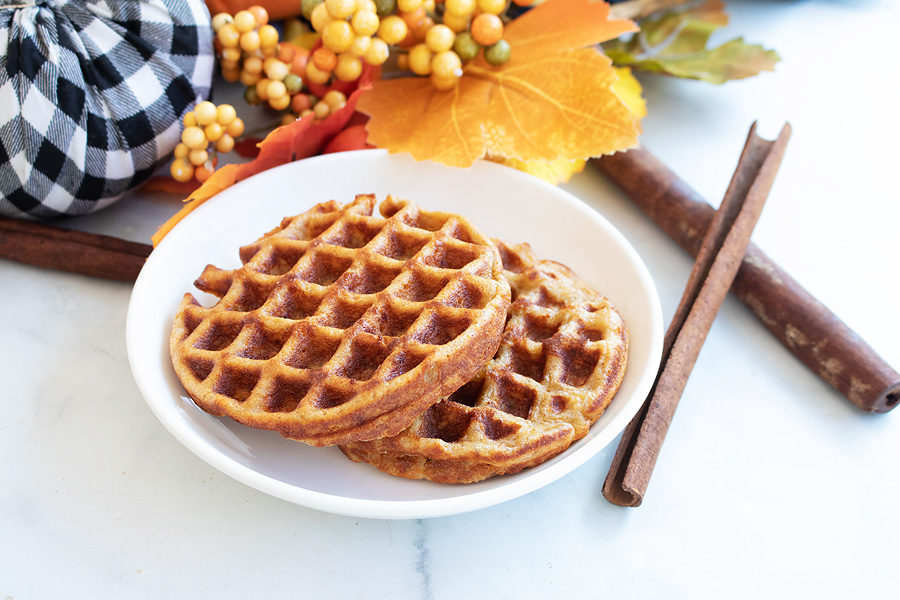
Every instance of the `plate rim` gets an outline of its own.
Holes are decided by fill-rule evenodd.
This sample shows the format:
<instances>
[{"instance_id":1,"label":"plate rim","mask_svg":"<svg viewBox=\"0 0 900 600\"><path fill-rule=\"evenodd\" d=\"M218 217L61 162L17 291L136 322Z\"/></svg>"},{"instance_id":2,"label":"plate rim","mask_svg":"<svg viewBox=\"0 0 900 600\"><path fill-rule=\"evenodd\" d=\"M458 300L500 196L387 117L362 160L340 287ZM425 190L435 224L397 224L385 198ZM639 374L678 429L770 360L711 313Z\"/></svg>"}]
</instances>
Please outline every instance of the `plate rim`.
<instances>
[{"instance_id":1,"label":"plate rim","mask_svg":"<svg viewBox=\"0 0 900 600\"><path fill-rule=\"evenodd\" d=\"M171 419L154 395L147 370L137 364L135 345L140 321L135 315L136 307L160 253L152 252L139 273L130 296L125 325L126 350L132 375L145 402L162 425L183 445L200 459L232 478L254 489L289 502L324 512L361 518L406 519L441 517L482 509L526 495L567 475L595 456L618 437L640 408L652 385L657 371L650 366L657 364L662 352L663 332L662 308L657 288L643 260L625 236L600 213L569 192L521 171L487 161L478 161L469 169L494 170L506 177L521 177L548 193L558 195L588 217L617 243L629 257L638 277L648 294L652 316L648 367L641 374L633 393L620 412L601 432L575 451L550 466L519 479L491 488L451 497L414 500L380 500L339 496L298 486L259 472L214 449L183 421ZM270 177L279 170L290 170L303 163L307 169L310 163L352 160L361 155L394 158L385 149L367 149L314 156L268 169L226 188L235 194L260 177ZM174 230L194 221L213 208L221 196L217 194L176 224ZM168 234L157 247L167 247L173 237Z\"/></svg>"}]
</instances>

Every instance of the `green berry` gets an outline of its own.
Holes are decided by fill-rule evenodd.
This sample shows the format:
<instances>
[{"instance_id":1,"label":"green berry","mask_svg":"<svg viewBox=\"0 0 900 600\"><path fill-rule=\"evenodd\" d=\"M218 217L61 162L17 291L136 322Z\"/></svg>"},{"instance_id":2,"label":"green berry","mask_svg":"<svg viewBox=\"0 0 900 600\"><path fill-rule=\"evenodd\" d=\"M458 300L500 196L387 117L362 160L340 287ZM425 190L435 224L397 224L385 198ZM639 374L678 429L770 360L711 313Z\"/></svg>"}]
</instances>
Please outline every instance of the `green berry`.
<instances>
[{"instance_id":1,"label":"green berry","mask_svg":"<svg viewBox=\"0 0 900 600\"><path fill-rule=\"evenodd\" d=\"M502 39L490 47L485 48L484 55L486 61L493 66L500 66L509 60L510 56L510 46L506 41Z\"/></svg>"},{"instance_id":2,"label":"green berry","mask_svg":"<svg viewBox=\"0 0 900 600\"><path fill-rule=\"evenodd\" d=\"M314 10L317 5L321 4L324 0L301 0L301 11L303 16L308 20L311 18L312 11Z\"/></svg>"},{"instance_id":3,"label":"green berry","mask_svg":"<svg viewBox=\"0 0 900 600\"><path fill-rule=\"evenodd\" d=\"M262 103L256 91L255 86L251 86L246 88L244 94L244 98L247 103L251 105L258 105Z\"/></svg>"},{"instance_id":4,"label":"green berry","mask_svg":"<svg viewBox=\"0 0 900 600\"><path fill-rule=\"evenodd\" d=\"M479 44L474 39L470 33L466 32L457 33L453 46L453 50L460 58L463 62L467 62L475 58L478 54L481 48Z\"/></svg>"},{"instance_id":5,"label":"green berry","mask_svg":"<svg viewBox=\"0 0 900 600\"><path fill-rule=\"evenodd\" d=\"M292 95L299 93L303 86L303 82L301 78L297 75L293 73L290 73L284 78L283 83L284 83L288 93Z\"/></svg>"},{"instance_id":6,"label":"green berry","mask_svg":"<svg viewBox=\"0 0 900 600\"><path fill-rule=\"evenodd\" d=\"M396 5L396 0L374 0L376 7L376 11L379 17L383 17L387 16L391 14L395 11Z\"/></svg>"}]
</instances>

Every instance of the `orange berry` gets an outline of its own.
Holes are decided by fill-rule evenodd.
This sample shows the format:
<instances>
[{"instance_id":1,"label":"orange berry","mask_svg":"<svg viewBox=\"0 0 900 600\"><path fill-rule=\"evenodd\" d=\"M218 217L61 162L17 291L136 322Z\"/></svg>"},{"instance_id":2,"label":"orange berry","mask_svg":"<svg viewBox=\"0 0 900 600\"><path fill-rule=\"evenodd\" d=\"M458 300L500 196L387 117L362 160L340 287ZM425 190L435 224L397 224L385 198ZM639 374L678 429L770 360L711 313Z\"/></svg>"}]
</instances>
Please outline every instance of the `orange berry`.
<instances>
[{"instance_id":1,"label":"orange berry","mask_svg":"<svg viewBox=\"0 0 900 600\"><path fill-rule=\"evenodd\" d=\"M431 28L435 26L434 20L430 17L426 17L418 27L412 32L414 38L416 42L421 42L425 40L427 33Z\"/></svg>"},{"instance_id":2,"label":"orange berry","mask_svg":"<svg viewBox=\"0 0 900 600\"><path fill-rule=\"evenodd\" d=\"M309 53L304 49L301 51L296 52L291 62L290 70L293 73L301 76L305 74L305 70L309 57Z\"/></svg>"},{"instance_id":3,"label":"orange berry","mask_svg":"<svg viewBox=\"0 0 900 600\"><path fill-rule=\"evenodd\" d=\"M237 82L240 78L240 70L237 68L224 68L223 64L222 76L225 81L230 82Z\"/></svg>"},{"instance_id":4,"label":"orange berry","mask_svg":"<svg viewBox=\"0 0 900 600\"><path fill-rule=\"evenodd\" d=\"M246 9L255 17L257 25L262 26L268 23L269 16L267 10L263 6L259 5L252 5Z\"/></svg>"},{"instance_id":5,"label":"orange berry","mask_svg":"<svg viewBox=\"0 0 900 600\"><path fill-rule=\"evenodd\" d=\"M337 63L337 55L331 50L323 46L317 49L313 52L312 59L317 68L325 72L329 72L333 71Z\"/></svg>"},{"instance_id":6,"label":"orange berry","mask_svg":"<svg viewBox=\"0 0 900 600\"><path fill-rule=\"evenodd\" d=\"M202 165L194 168L194 177L197 181L201 183L205 181L213 174L213 170L210 165Z\"/></svg>"},{"instance_id":7,"label":"orange berry","mask_svg":"<svg viewBox=\"0 0 900 600\"><path fill-rule=\"evenodd\" d=\"M262 60L258 57L254 56L249 57L245 58L242 67L243 67L243 71L257 74L261 73L263 68L263 64Z\"/></svg>"},{"instance_id":8,"label":"orange berry","mask_svg":"<svg viewBox=\"0 0 900 600\"><path fill-rule=\"evenodd\" d=\"M491 46L496 43L502 38L504 29L501 19L496 15L489 13L483 13L475 17L472 22L471 29L471 33L476 42L484 46Z\"/></svg>"},{"instance_id":9,"label":"orange berry","mask_svg":"<svg viewBox=\"0 0 900 600\"><path fill-rule=\"evenodd\" d=\"M240 80L243 85L247 87L255 86L255 85L261 78L261 73L253 73L246 71L242 71L240 76Z\"/></svg>"},{"instance_id":10,"label":"orange berry","mask_svg":"<svg viewBox=\"0 0 900 600\"><path fill-rule=\"evenodd\" d=\"M401 12L400 15L406 23L409 29L414 30L419 27L420 27L426 18L426 12L424 6L420 5L417 8L409 12Z\"/></svg>"},{"instance_id":11,"label":"orange berry","mask_svg":"<svg viewBox=\"0 0 900 600\"><path fill-rule=\"evenodd\" d=\"M297 94L292 97L291 104L291 108L294 113L299 114L308 109L311 108L312 104L310 98L307 94Z\"/></svg>"},{"instance_id":12,"label":"orange berry","mask_svg":"<svg viewBox=\"0 0 900 600\"><path fill-rule=\"evenodd\" d=\"M281 61L287 63L291 62L296 52L296 47L291 44L286 42L283 42L278 45L277 59Z\"/></svg>"}]
</instances>

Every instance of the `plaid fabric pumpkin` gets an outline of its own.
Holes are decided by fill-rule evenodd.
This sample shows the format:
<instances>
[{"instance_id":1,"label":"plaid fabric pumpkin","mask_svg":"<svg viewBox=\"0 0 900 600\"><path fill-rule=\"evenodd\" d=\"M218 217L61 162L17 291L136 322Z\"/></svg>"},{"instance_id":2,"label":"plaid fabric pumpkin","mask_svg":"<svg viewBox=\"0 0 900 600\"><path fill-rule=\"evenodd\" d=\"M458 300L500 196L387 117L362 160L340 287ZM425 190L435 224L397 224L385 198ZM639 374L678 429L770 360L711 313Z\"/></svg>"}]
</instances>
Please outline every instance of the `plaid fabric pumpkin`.
<instances>
[{"instance_id":1,"label":"plaid fabric pumpkin","mask_svg":"<svg viewBox=\"0 0 900 600\"><path fill-rule=\"evenodd\" d=\"M182 115L199 99L208 96L214 63L210 17L202 0L37 0L0 8L0 214L25 218L48 218L92 212L106 206L148 178L173 149L180 137Z\"/></svg>"}]
</instances>

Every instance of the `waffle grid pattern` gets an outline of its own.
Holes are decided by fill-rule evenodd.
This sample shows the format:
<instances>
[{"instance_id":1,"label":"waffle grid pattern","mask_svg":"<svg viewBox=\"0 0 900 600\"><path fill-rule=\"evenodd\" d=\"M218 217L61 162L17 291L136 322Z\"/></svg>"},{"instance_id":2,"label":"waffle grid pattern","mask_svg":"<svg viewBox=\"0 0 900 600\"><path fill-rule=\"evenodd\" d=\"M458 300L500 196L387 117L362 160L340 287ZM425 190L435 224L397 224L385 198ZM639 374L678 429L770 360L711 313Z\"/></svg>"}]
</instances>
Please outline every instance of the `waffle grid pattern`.
<instances>
[{"instance_id":1,"label":"waffle grid pattern","mask_svg":"<svg viewBox=\"0 0 900 600\"><path fill-rule=\"evenodd\" d=\"M623 379L627 358L627 334L623 320L606 298L584 285L568 267L549 261L539 261L527 245L509 246L497 240L513 299L500 346L494 358L469 382L441 402L432 406L399 436L342 446L344 453L354 460L367 462L394 475L451 483L467 483L500 474L514 473L549 459L583 437L609 404Z\"/></svg>"},{"instance_id":2,"label":"waffle grid pattern","mask_svg":"<svg viewBox=\"0 0 900 600\"><path fill-rule=\"evenodd\" d=\"M203 307L187 293L175 321L171 341L172 358L183 384L200 407L215 414L226 414L247 425L279 431L286 436L321 445L396 434L433 403L469 379L496 351L509 301L509 291L498 254L489 241L462 218L444 213L426 211L390 197L380 206L383 217L372 216L376 201L373 195L361 195L344 208L332 201L283 222L279 227L239 251L243 266L230 272L209 265L195 283L198 288L221 298L212 308Z\"/></svg>"}]
</instances>

